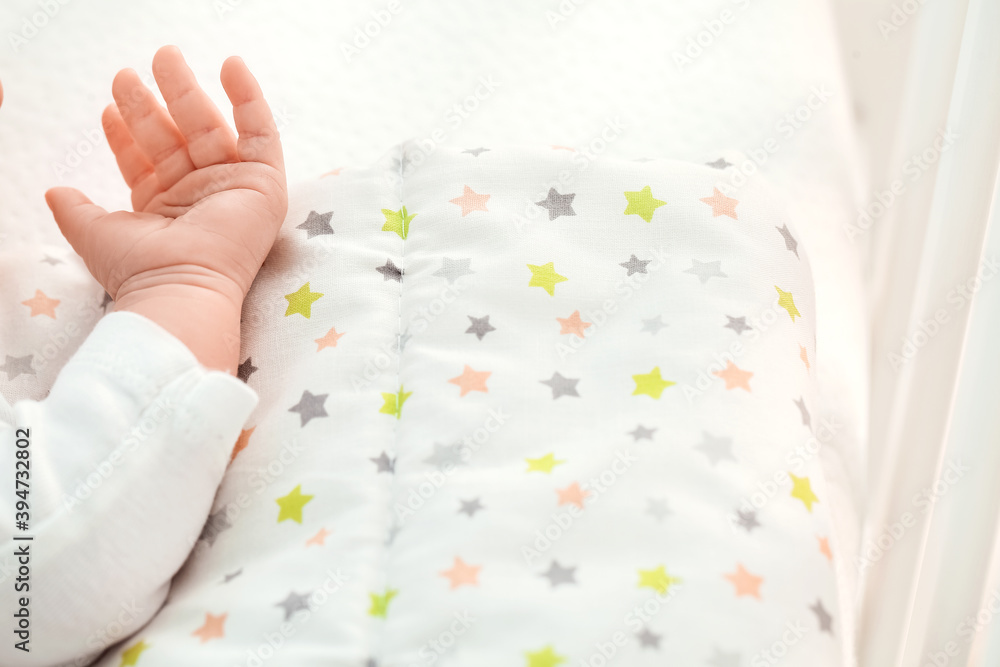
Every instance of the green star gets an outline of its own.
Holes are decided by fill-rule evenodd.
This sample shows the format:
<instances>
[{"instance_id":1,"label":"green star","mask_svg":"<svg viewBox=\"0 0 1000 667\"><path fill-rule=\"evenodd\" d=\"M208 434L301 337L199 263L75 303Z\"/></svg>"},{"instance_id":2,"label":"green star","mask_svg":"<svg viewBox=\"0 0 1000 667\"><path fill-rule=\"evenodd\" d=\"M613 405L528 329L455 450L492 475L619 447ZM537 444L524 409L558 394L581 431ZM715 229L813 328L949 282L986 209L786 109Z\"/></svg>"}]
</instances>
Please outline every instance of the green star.
<instances>
[{"instance_id":1,"label":"green star","mask_svg":"<svg viewBox=\"0 0 1000 667\"><path fill-rule=\"evenodd\" d=\"M120 667L131 666L136 665L141 653L151 646L144 641L140 641L122 652Z\"/></svg>"},{"instance_id":2,"label":"green star","mask_svg":"<svg viewBox=\"0 0 1000 667\"><path fill-rule=\"evenodd\" d=\"M667 202L653 198L650 186L646 186L639 191L625 191L624 194L628 202L624 215L637 214L647 222L651 222L655 211L659 207L667 204Z\"/></svg>"},{"instance_id":3,"label":"green star","mask_svg":"<svg viewBox=\"0 0 1000 667\"><path fill-rule=\"evenodd\" d=\"M368 614L374 617L386 618L389 602L397 595L398 591L387 588L384 594L380 595L375 593L370 593L371 605Z\"/></svg>"},{"instance_id":4,"label":"green star","mask_svg":"<svg viewBox=\"0 0 1000 667\"><path fill-rule=\"evenodd\" d=\"M408 215L405 205L400 210L394 211L387 209L380 209L385 217L385 222L381 231L388 231L397 233L404 241L408 235L409 225L412 219L416 218L416 214Z\"/></svg>"},{"instance_id":5,"label":"green star","mask_svg":"<svg viewBox=\"0 0 1000 667\"><path fill-rule=\"evenodd\" d=\"M279 523L285 520L290 519L301 524L303 507L315 497L312 495L305 495L301 493L301 485L297 485L288 495L277 498L275 502L280 506L279 515L277 520Z\"/></svg>"},{"instance_id":6,"label":"green star","mask_svg":"<svg viewBox=\"0 0 1000 667\"><path fill-rule=\"evenodd\" d=\"M529 285L541 287L547 291L550 295L554 296L554 288L556 284L569 279L557 273L554 268L554 261L543 265L536 265L526 264L532 274Z\"/></svg>"},{"instance_id":7,"label":"green star","mask_svg":"<svg viewBox=\"0 0 1000 667\"><path fill-rule=\"evenodd\" d=\"M382 392L382 396L385 402L378 412L394 416L398 419L401 418L401 412L404 402L411 396L413 392L404 392L403 386L401 385L398 393L394 393Z\"/></svg>"},{"instance_id":8,"label":"green star","mask_svg":"<svg viewBox=\"0 0 1000 667\"><path fill-rule=\"evenodd\" d=\"M546 646L540 650L531 652L526 652L527 663L527 667L554 667L565 662L566 658L556 653L551 646Z\"/></svg>"},{"instance_id":9,"label":"green star","mask_svg":"<svg viewBox=\"0 0 1000 667\"><path fill-rule=\"evenodd\" d=\"M289 303L285 313L286 317L296 313L300 314L307 318L311 316L311 304L322 297L323 293L314 293L309 290L309 281L295 292L283 296Z\"/></svg>"}]
</instances>

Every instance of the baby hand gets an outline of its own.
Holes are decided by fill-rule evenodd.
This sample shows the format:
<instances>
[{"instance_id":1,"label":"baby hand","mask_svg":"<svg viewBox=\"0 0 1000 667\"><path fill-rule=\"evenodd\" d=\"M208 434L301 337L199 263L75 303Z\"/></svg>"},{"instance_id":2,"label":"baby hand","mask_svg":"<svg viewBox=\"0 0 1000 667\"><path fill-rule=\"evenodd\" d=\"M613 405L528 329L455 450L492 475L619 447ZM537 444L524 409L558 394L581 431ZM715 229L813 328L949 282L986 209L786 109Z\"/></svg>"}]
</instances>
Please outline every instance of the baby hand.
<instances>
[{"instance_id":1,"label":"baby hand","mask_svg":"<svg viewBox=\"0 0 1000 667\"><path fill-rule=\"evenodd\" d=\"M106 212L76 189L59 187L48 190L45 197L63 234L115 302L115 310L133 310L160 322L184 341L206 365L231 370L238 350L206 349L207 340L190 340L191 336L229 336L232 349L232 329L235 312L236 340L242 302L274 241L286 213L287 193L282 153L278 132L259 86L241 59L231 56L221 69L221 82L233 106L237 139L221 114L201 88L176 47L162 47L153 59L153 73L167 106L164 110L132 69L120 71L111 87L116 104L107 107L102 117L105 133L131 194L134 211ZM192 331L192 323L209 327L204 335Z\"/></svg>"}]
</instances>

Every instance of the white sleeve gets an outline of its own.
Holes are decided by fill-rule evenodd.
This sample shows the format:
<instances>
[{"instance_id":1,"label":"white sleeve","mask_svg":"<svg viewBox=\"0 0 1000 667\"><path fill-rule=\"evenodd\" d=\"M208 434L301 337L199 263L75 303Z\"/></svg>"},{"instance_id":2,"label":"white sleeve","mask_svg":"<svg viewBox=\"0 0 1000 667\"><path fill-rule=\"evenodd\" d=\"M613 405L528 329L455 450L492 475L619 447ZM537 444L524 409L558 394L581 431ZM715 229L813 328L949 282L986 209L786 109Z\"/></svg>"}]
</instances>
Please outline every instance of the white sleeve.
<instances>
[{"instance_id":1,"label":"white sleeve","mask_svg":"<svg viewBox=\"0 0 1000 667\"><path fill-rule=\"evenodd\" d=\"M0 402L0 619L0 665L54 665L74 660L78 665L94 659L107 647L130 636L152 618L165 599L171 579L185 561L202 530L240 430L258 401L255 391L227 373L206 370L177 338L149 319L130 312L114 312L103 318L62 370L44 401ZM22 637L28 637L28 653L15 648ZM18 626L24 618L29 634L18 636ZM17 515L19 501L26 501L27 514ZM27 530L18 529L18 520L27 520Z\"/></svg>"}]
</instances>

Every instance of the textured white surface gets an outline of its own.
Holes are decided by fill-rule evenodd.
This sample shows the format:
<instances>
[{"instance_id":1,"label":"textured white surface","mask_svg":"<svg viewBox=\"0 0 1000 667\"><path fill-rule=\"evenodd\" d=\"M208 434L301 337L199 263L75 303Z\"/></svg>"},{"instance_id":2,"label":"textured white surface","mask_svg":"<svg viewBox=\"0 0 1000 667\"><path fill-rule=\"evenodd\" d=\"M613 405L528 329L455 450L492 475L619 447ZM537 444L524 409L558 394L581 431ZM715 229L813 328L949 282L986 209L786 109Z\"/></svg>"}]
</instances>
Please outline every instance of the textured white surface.
<instances>
[{"instance_id":1,"label":"textured white surface","mask_svg":"<svg viewBox=\"0 0 1000 667\"><path fill-rule=\"evenodd\" d=\"M30 0L7 0L0 11L0 74L7 94L0 121L0 233L27 266L35 246L24 250L17 240L50 242L69 253L43 203L42 192L53 184L77 185L105 207L125 207L128 199L106 145L97 137L100 110L110 101L110 79L120 67L132 66L147 79L152 52L163 43L178 43L216 101L225 101L216 77L223 58L238 52L256 73L279 116L291 181L302 180L343 164L367 164L403 138L425 138L441 127L446 143L468 147L504 143L540 143L583 147L600 134L608 118L621 117L629 126L605 152L620 157L664 156L705 162L728 150L757 151L773 136L779 149L761 169L782 196L811 256L818 301L817 348L828 363L819 369L830 417L844 426L832 441L848 463L842 480L861 501L867 396L867 337L857 251L840 228L851 216L862 172L854 148L852 108L843 82L833 25L825 0L623 2L582 1L554 27L547 12L560 12L559 2L510 1L406 0L388 25L348 64L340 48L385 4L304 2L288 7L257 0L171 3L70 0L16 52L9 41L41 7ZM673 57L726 9L734 18L691 65L679 69ZM492 77L501 85L456 127L450 109L476 90L481 77ZM825 86L833 95L791 134L781 119L807 101L813 86ZM73 151L89 153L66 173L59 173ZM27 287L31 281L23 271L18 278Z\"/></svg>"}]
</instances>

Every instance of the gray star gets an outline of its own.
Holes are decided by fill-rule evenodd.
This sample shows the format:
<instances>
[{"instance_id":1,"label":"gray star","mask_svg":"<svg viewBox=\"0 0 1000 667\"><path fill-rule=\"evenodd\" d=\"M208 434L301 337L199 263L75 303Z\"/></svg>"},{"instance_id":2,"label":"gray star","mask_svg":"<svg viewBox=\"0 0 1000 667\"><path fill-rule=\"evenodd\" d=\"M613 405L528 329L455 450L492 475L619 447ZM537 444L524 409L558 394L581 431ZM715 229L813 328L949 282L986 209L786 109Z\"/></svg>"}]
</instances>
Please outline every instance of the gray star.
<instances>
[{"instance_id":1,"label":"gray star","mask_svg":"<svg viewBox=\"0 0 1000 667\"><path fill-rule=\"evenodd\" d=\"M730 328L739 335L744 331L753 330L750 326L746 325L746 316L736 317L726 315L728 323L722 326L725 328Z\"/></svg>"},{"instance_id":2,"label":"gray star","mask_svg":"<svg viewBox=\"0 0 1000 667\"><path fill-rule=\"evenodd\" d=\"M224 577L223 584L228 583L242 574L243 570L241 567L240 569L230 574L225 574Z\"/></svg>"},{"instance_id":3,"label":"gray star","mask_svg":"<svg viewBox=\"0 0 1000 667\"><path fill-rule=\"evenodd\" d=\"M378 457L371 457L368 459L377 465L377 473L385 472L394 473L395 460L390 458L385 451L382 451Z\"/></svg>"},{"instance_id":4,"label":"gray star","mask_svg":"<svg viewBox=\"0 0 1000 667\"><path fill-rule=\"evenodd\" d=\"M288 411L292 412L296 412L300 414L302 428L312 419L319 417L328 417L324 404L328 394L318 395L313 395L308 390L304 390L299 402Z\"/></svg>"},{"instance_id":5,"label":"gray star","mask_svg":"<svg viewBox=\"0 0 1000 667\"><path fill-rule=\"evenodd\" d=\"M627 276L631 276L635 273L640 273L647 274L646 266L653 260L639 260L633 253L628 261L618 264L628 271Z\"/></svg>"},{"instance_id":6,"label":"gray star","mask_svg":"<svg viewBox=\"0 0 1000 667\"><path fill-rule=\"evenodd\" d=\"M797 406L799 408L803 424L811 429L811 417L802 397L799 399L793 401Z\"/></svg>"},{"instance_id":7,"label":"gray star","mask_svg":"<svg viewBox=\"0 0 1000 667\"><path fill-rule=\"evenodd\" d=\"M832 625L833 621L832 617L824 607L821 600L817 599L816 603L809 608L815 613L821 630L830 634L833 635Z\"/></svg>"},{"instance_id":8,"label":"gray star","mask_svg":"<svg viewBox=\"0 0 1000 667\"><path fill-rule=\"evenodd\" d=\"M755 528L761 525L757 519L755 511L748 511L738 510L737 513L738 518L737 523L749 533Z\"/></svg>"},{"instance_id":9,"label":"gray star","mask_svg":"<svg viewBox=\"0 0 1000 667\"><path fill-rule=\"evenodd\" d=\"M542 574L541 576L548 578L552 587L556 587L560 583L572 584L576 584L575 575L576 567L564 567L559 565L557 561L553 560L548 571Z\"/></svg>"},{"instance_id":10,"label":"gray star","mask_svg":"<svg viewBox=\"0 0 1000 667\"><path fill-rule=\"evenodd\" d=\"M655 428L646 428L640 424L632 431L628 435L632 435L635 441L642 439L646 439L651 440L654 433L657 429Z\"/></svg>"},{"instance_id":11,"label":"gray star","mask_svg":"<svg viewBox=\"0 0 1000 667\"><path fill-rule=\"evenodd\" d=\"M406 153L404 152L401 157L393 157L393 170L400 174L406 173L412 163L412 161Z\"/></svg>"},{"instance_id":12,"label":"gray star","mask_svg":"<svg viewBox=\"0 0 1000 667\"><path fill-rule=\"evenodd\" d=\"M713 467L720 461L726 459L736 460L732 452L732 439L725 437L715 437L703 431L703 441L694 447L703 452L708 458Z\"/></svg>"},{"instance_id":13,"label":"gray star","mask_svg":"<svg viewBox=\"0 0 1000 667\"><path fill-rule=\"evenodd\" d=\"M708 662L707 664L713 667L740 667L740 654L734 653L723 652L716 646L714 656Z\"/></svg>"},{"instance_id":14,"label":"gray star","mask_svg":"<svg viewBox=\"0 0 1000 667\"><path fill-rule=\"evenodd\" d=\"M578 397L579 395L576 389L576 385L580 379L572 379L564 377L556 371L549 380L539 381L541 383L551 387L553 400L565 395Z\"/></svg>"},{"instance_id":15,"label":"gray star","mask_svg":"<svg viewBox=\"0 0 1000 667\"><path fill-rule=\"evenodd\" d=\"M307 230L307 239L322 235L331 235L335 233L330 224L333 213L332 211L323 214L319 214L313 209L308 215L307 220L295 228Z\"/></svg>"},{"instance_id":16,"label":"gray star","mask_svg":"<svg viewBox=\"0 0 1000 667\"><path fill-rule=\"evenodd\" d=\"M721 260L710 262L701 262L692 258L692 267L683 272L696 275L702 284L706 283L711 277L729 277L721 271Z\"/></svg>"},{"instance_id":17,"label":"gray star","mask_svg":"<svg viewBox=\"0 0 1000 667\"><path fill-rule=\"evenodd\" d=\"M397 348L400 353L404 350L407 343L412 336L409 332L409 325L403 332L399 334L397 341Z\"/></svg>"},{"instance_id":18,"label":"gray star","mask_svg":"<svg viewBox=\"0 0 1000 667\"><path fill-rule=\"evenodd\" d=\"M32 367L33 355L30 354L22 357L14 357L10 355L6 355L5 363L0 367L0 371L6 372L8 376L8 380L12 380L18 377L22 374L36 375L36 371Z\"/></svg>"},{"instance_id":19,"label":"gray star","mask_svg":"<svg viewBox=\"0 0 1000 667\"><path fill-rule=\"evenodd\" d=\"M391 545L394 541L401 530L402 526L397 523L393 523L388 531L385 543L387 545Z\"/></svg>"},{"instance_id":20,"label":"gray star","mask_svg":"<svg viewBox=\"0 0 1000 667\"><path fill-rule=\"evenodd\" d=\"M252 364L252 357L248 357L247 360L239 365L237 375L239 379L247 383L252 374L258 370L258 368Z\"/></svg>"},{"instance_id":21,"label":"gray star","mask_svg":"<svg viewBox=\"0 0 1000 667\"><path fill-rule=\"evenodd\" d=\"M308 610L309 606L308 601L311 593L300 595L291 590L289 594L285 599L273 606L283 607L285 611L284 621L288 621L295 612L302 610Z\"/></svg>"},{"instance_id":22,"label":"gray star","mask_svg":"<svg viewBox=\"0 0 1000 667\"><path fill-rule=\"evenodd\" d=\"M640 332L649 332L654 335L661 329L669 326L662 321L662 314L653 318L647 319L643 319L643 326Z\"/></svg>"},{"instance_id":23,"label":"gray star","mask_svg":"<svg viewBox=\"0 0 1000 667\"><path fill-rule=\"evenodd\" d=\"M394 280L398 282L402 281L403 270L396 266L388 257L384 266L376 267L376 271L382 274L384 281Z\"/></svg>"},{"instance_id":24,"label":"gray star","mask_svg":"<svg viewBox=\"0 0 1000 667\"><path fill-rule=\"evenodd\" d=\"M213 546L219 534L226 530L232 528L233 524L224 509L212 514L210 514L204 526L198 539L206 541L209 546Z\"/></svg>"},{"instance_id":25,"label":"gray star","mask_svg":"<svg viewBox=\"0 0 1000 667\"><path fill-rule=\"evenodd\" d=\"M467 462L463 459L464 445L459 442L448 445L444 445L440 443L434 443L434 450L433 454L426 458L424 462L434 466L439 470L444 471L447 466L457 466Z\"/></svg>"},{"instance_id":26,"label":"gray star","mask_svg":"<svg viewBox=\"0 0 1000 667\"><path fill-rule=\"evenodd\" d=\"M781 228L775 227L784 238L786 246L786 249L792 251L798 258L797 247L797 241L792 236L785 223Z\"/></svg>"},{"instance_id":27,"label":"gray star","mask_svg":"<svg viewBox=\"0 0 1000 667\"><path fill-rule=\"evenodd\" d=\"M655 649L659 649L659 646L662 636L652 632L648 627L644 627L642 631L636 635L640 643L641 648L650 647Z\"/></svg>"},{"instance_id":28,"label":"gray star","mask_svg":"<svg viewBox=\"0 0 1000 667\"><path fill-rule=\"evenodd\" d=\"M461 507L458 513L464 513L471 517L474 517L475 513L484 509L483 505L481 503L480 498L476 498L471 500L461 500Z\"/></svg>"},{"instance_id":29,"label":"gray star","mask_svg":"<svg viewBox=\"0 0 1000 667\"><path fill-rule=\"evenodd\" d=\"M377 662L374 658L371 658L366 662L365 667L378 667L378 663Z\"/></svg>"},{"instance_id":30,"label":"gray star","mask_svg":"<svg viewBox=\"0 0 1000 667\"><path fill-rule=\"evenodd\" d=\"M105 293L100 306L102 310L109 304L113 303L112 297L106 291Z\"/></svg>"},{"instance_id":31,"label":"gray star","mask_svg":"<svg viewBox=\"0 0 1000 667\"><path fill-rule=\"evenodd\" d=\"M45 255L43 260L40 261L43 263L48 263L53 266L62 263L62 260L50 257L49 255Z\"/></svg>"},{"instance_id":32,"label":"gray star","mask_svg":"<svg viewBox=\"0 0 1000 667\"><path fill-rule=\"evenodd\" d=\"M705 163L706 165L716 169L724 169L733 165L723 158L720 158L712 162Z\"/></svg>"},{"instance_id":33,"label":"gray star","mask_svg":"<svg viewBox=\"0 0 1000 667\"><path fill-rule=\"evenodd\" d=\"M471 275L476 273L470 269L471 262L471 258L455 259L444 257L440 268L432 275L445 278L449 284L453 283L459 278L466 275Z\"/></svg>"},{"instance_id":34,"label":"gray star","mask_svg":"<svg viewBox=\"0 0 1000 667\"><path fill-rule=\"evenodd\" d=\"M467 316L471 323L465 333L474 333L480 341L485 335L496 328L489 323L489 314L481 318L477 318L472 316Z\"/></svg>"},{"instance_id":35,"label":"gray star","mask_svg":"<svg viewBox=\"0 0 1000 667\"><path fill-rule=\"evenodd\" d=\"M666 500L650 498L647 500L648 506L646 512L654 517L659 523L666 517L672 515L672 511L668 507Z\"/></svg>"},{"instance_id":36,"label":"gray star","mask_svg":"<svg viewBox=\"0 0 1000 667\"><path fill-rule=\"evenodd\" d=\"M480 148L468 149L462 151L462 153L471 154L475 157L478 157L481 153L489 151L490 149L479 147Z\"/></svg>"},{"instance_id":37,"label":"gray star","mask_svg":"<svg viewBox=\"0 0 1000 667\"><path fill-rule=\"evenodd\" d=\"M576 214L572 207L572 203L575 197L575 193L563 194L558 193L554 188L550 188L546 199L536 202L536 205L548 210L549 220L551 221L561 216L575 216Z\"/></svg>"}]
</instances>

